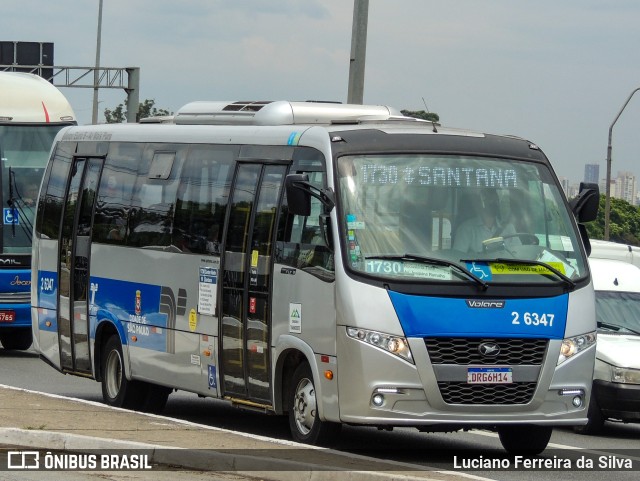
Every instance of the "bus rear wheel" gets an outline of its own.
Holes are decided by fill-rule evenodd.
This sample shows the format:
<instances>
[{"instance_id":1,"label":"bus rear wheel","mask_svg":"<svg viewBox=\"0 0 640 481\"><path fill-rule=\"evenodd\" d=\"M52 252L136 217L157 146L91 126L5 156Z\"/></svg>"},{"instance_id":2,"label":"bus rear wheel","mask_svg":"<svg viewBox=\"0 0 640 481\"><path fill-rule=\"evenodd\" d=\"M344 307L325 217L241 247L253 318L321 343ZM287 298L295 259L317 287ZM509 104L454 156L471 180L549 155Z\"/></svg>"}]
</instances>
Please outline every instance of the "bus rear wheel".
<instances>
[{"instance_id":1,"label":"bus rear wheel","mask_svg":"<svg viewBox=\"0 0 640 481\"><path fill-rule=\"evenodd\" d=\"M0 334L0 341L5 350L28 350L32 343L32 332L30 327L25 329L15 329L9 330Z\"/></svg>"},{"instance_id":2,"label":"bus rear wheel","mask_svg":"<svg viewBox=\"0 0 640 481\"><path fill-rule=\"evenodd\" d=\"M337 437L341 429L341 424L320 420L318 415L316 391L311 370L308 364L304 363L297 367L294 373L292 381L292 387L289 394L288 410L289 424L293 440L303 443L317 445L324 445L331 444Z\"/></svg>"},{"instance_id":3,"label":"bus rear wheel","mask_svg":"<svg viewBox=\"0 0 640 481\"><path fill-rule=\"evenodd\" d=\"M143 383L146 389L140 410L151 413L161 413L164 409L168 400L168 398L172 391L172 389L166 387L148 383Z\"/></svg>"},{"instance_id":4,"label":"bus rear wheel","mask_svg":"<svg viewBox=\"0 0 640 481\"><path fill-rule=\"evenodd\" d=\"M113 335L107 341L102 352L102 361L101 365L102 373L102 392L104 401L108 405L130 409L140 409L143 405L147 389L143 383L136 381L130 381L126 379L121 343L117 335Z\"/></svg>"},{"instance_id":5,"label":"bus rear wheel","mask_svg":"<svg viewBox=\"0 0 640 481\"><path fill-rule=\"evenodd\" d=\"M503 447L509 454L524 455L535 455L539 454L545 450L552 434L553 428L549 426L529 425L507 425L498 427L498 432L501 443Z\"/></svg>"}]
</instances>

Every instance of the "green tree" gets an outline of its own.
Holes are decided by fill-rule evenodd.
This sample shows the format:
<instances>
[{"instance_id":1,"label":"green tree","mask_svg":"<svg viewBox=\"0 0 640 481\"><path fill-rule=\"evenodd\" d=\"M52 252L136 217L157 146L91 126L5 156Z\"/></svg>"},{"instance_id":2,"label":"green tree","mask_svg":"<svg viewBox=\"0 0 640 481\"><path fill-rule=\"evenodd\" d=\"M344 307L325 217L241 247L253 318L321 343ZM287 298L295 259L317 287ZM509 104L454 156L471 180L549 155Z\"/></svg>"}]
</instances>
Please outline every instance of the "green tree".
<instances>
[{"instance_id":1,"label":"green tree","mask_svg":"<svg viewBox=\"0 0 640 481\"><path fill-rule=\"evenodd\" d=\"M165 109L159 109L155 107L155 100L151 99L147 99L140 103L139 104L136 119L138 121L143 118L158 116L172 115L172 113ZM113 109L105 109L104 114L107 123L124 123L127 118L127 111L128 107L126 98L124 104L120 104Z\"/></svg>"},{"instance_id":2,"label":"green tree","mask_svg":"<svg viewBox=\"0 0 640 481\"><path fill-rule=\"evenodd\" d=\"M104 115L107 123L122 123L126 121L126 115L123 104L120 104L112 110L107 108L104 111Z\"/></svg>"},{"instance_id":3,"label":"green tree","mask_svg":"<svg viewBox=\"0 0 640 481\"><path fill-rule=\"evenodd\" d=\"M640 246L640 209L624 200L615 198L610 198L610 205L609 241L617 242ZM585 225L590 238L597 239L604 239L605 221L605 207L606 197L603 193L600 197L599 208L596 220Z\"/></svg>"},{"instance_id":4,"label":"green tree","mask_svg":"<svg viewBox=\"0 0 640 481\"><path fill-rule=\"evenodd\" d=\"M417 118L433 122L439 122L439 114L431 112L427 112L424 110L413 111L407 110L401 110L401 112L404 116Z\"/></svg>"}]
</instances>

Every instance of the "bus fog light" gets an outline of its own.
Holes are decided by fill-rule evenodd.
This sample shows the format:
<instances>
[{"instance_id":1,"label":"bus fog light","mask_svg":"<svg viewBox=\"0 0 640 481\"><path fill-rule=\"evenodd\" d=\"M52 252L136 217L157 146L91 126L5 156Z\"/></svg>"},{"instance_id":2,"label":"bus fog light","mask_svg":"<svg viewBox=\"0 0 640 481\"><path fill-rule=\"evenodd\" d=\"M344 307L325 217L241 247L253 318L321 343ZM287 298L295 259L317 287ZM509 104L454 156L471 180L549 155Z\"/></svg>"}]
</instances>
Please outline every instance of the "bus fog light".
<instances>
[{"instance_id":1,"label":"bus fog light","mask_svg":"<svg viewBox=\"0 0 640 481\"><path fill-rule=\"evenodd\" d=\"M583 401L581 396L575 396L572 401L573 406L577 408L581 407L583 403Z\"/></svg>"},{"instance_id":2,"label":"bus fog light","mask_svg":"<svg viewBox=\"0 0 640 481\"><path fill-rule=\"evenodd\" d=\"M376 393L372 398L372 402L375 406L379 407L383 405L384 403L384 397L382 394L378 393Z\"/></svg>"}]
</instances>

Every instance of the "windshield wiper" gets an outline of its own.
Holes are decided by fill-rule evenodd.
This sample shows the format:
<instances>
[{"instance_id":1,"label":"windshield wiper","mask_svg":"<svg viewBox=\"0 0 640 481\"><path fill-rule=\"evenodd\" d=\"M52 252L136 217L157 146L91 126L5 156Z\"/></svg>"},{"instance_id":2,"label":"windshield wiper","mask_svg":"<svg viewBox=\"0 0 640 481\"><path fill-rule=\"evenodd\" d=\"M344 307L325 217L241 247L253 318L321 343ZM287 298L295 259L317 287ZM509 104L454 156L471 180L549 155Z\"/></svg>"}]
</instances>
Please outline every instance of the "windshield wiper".
<instances>
[{"instance_id":1,"label":"windshield wiper","mask_svg":"<svg viewBox=\"0 0 640 481\"><path fill-rule=\"evenodd\" d=\"M607 322L604 322L598 321L597 324L598 327L603 327L607 329L614 330L617 332L621 330L626 330L636 335L640 335L640 331L637 331L628 327L620 325Z\"/></svg>"},{"instance_id":2,"label":"windshield wiper","mask_svg":"<svg viewBox=\"0 0 640 481\"><path fill-rule=\"evenodd\" d=\"M465 277L475 282L482 290L486 290L489 286L488 284L478 277L470 272L462 266L454 262L443 259L412 254L407 254L401 255L379 255L365 256L365 259L370 259L372 258L386 260L409 261L419 262L424 264L449 267L453 268Z\"/></svg>"},{"instance_id":3,"label":"windshield wiper","mask_svg":"<svg viewBox=\"0 0 640 481\"><path fill-rule=\"evenodd\" d=\"M494 259L482 259L483 262L497 263L516 264L521 264L530 265L541 266L547 269L557 276L560 279L568 286L572 289L576 288L576 283L564 274L557 269L548 264L547 263L535 260L512 259L508 258L498 258Z\"/></svg>"}]
</instances>

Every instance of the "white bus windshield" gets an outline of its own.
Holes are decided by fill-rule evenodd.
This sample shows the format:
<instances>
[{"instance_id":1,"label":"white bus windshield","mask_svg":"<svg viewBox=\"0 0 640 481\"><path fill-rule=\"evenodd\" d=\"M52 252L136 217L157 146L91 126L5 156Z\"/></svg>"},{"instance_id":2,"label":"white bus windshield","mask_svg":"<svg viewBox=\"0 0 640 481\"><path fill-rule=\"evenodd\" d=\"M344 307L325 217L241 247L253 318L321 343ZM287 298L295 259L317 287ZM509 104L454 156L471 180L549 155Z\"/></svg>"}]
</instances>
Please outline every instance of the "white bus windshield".
<instances>
[{"instance_id":1,"label":"white bus windshield","mask_svg":"<svg viewBox=\"0 0 640 481\"><path fill-rule=\"evenodd\" d=\"M350 268L371 276L402 280L458 282L465 278L458 267L462 267L484 281L519 283L571 282L586 275L585 261L577 235L564 199L547 167L538 163L484 157L408 154L404 155L370 155L344 156L339 159L339 203L343 240Z\"/></svg>"},{"instance_id":2,"label":"white bus windshield","mask_svg":"<svg viewBox=\"0 0 640 481\"><path fill-rule=\"evenodd\" d=\"M56 125L0 125L1 185L1 196L3 207L3 224L2 253L31 253L31 235L36 203L41 180L55 135L64 125Z\"/></svg>"}]
</instances>

